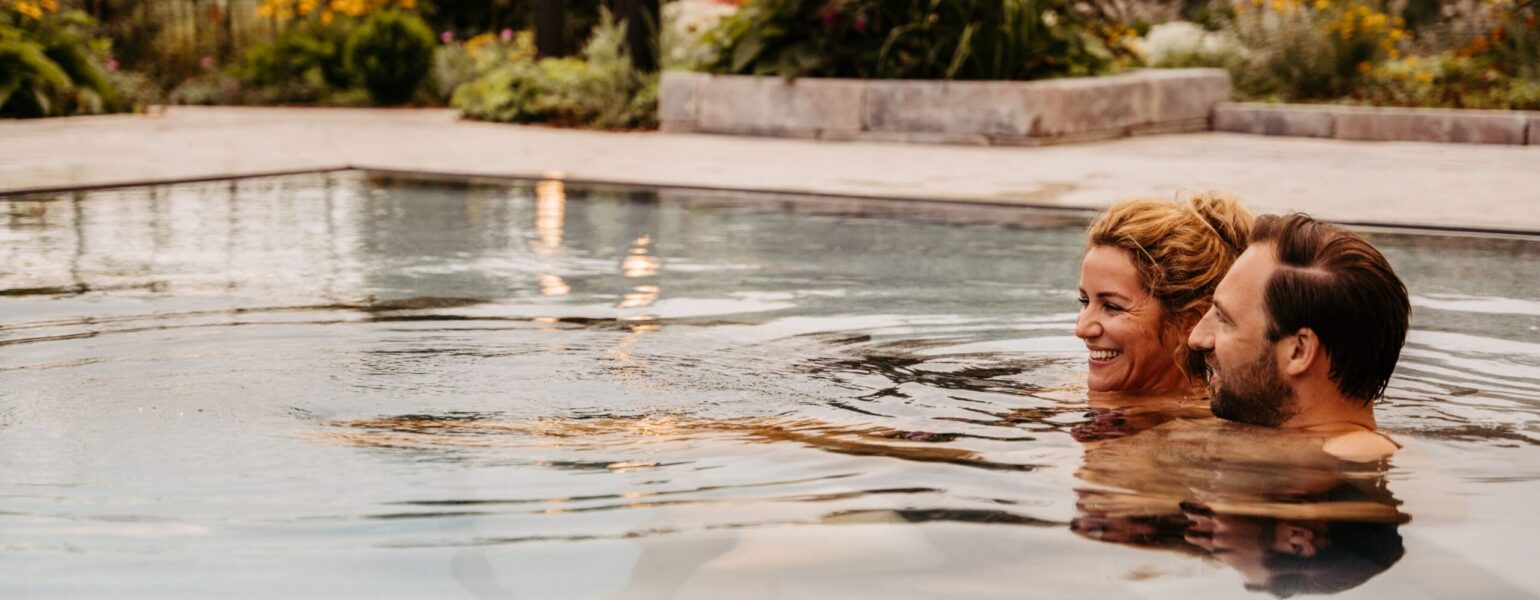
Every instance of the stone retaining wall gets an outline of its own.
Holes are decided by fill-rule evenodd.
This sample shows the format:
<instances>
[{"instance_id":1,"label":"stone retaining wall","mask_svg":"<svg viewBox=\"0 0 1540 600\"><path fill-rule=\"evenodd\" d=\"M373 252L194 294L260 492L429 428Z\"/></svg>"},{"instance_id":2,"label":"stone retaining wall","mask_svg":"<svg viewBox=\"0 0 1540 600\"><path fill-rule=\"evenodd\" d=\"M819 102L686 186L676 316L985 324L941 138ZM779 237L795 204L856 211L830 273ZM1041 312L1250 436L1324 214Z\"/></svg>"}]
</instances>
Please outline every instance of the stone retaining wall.
<instances>
[{"instance_id":1,"label":"stone retaining wall","mask_svg":"<svg viewBox=\"0 0 1540 600\"><path fill-rule=\"evenodd\" d=\"M790 81L772 77L728 76L672 71L664 73L661 83L659 117L663 131L764 135L826 139L1030 145L1144 134L1208 130L1214 106L1229 99L1231 87L1227 73L1219 69L1161 69L1103 77L1026 81L955 81L804 78Z\"/></svg>"},{"instance_id":2,"label":"stone retaining wall","mask_svg":"<svg viewBox=\"0 0 1540 600\"><path fill-rule=\"evenodd\" d=\"M1215 108L1213 123L1214 130L1265 135L1297 136L1372 141L1405 141L1521 145L1540 145L1540 112L1451 109L1431 109L1318 105L1286 105L1247 103L1222 103Z\"/></svg>"}]
</instances>

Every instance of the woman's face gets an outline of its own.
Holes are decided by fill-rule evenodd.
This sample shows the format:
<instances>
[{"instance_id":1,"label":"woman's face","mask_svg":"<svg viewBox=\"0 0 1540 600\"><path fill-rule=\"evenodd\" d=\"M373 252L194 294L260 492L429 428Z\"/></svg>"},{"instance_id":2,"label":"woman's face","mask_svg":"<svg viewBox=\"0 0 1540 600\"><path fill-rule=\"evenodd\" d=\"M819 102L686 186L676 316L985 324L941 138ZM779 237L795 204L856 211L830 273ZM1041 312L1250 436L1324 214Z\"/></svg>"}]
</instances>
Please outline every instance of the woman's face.
<instances>
[{"instance_id":1,"label":"woman's face","mask_svg":"<svg viewBox=\"0 0 1540 600\"><path fill-rule=\"evenodd\" d=\"M1145 289L1129 253L1119 248L1099 245L1091 247L1083 260L1079 288L1081 308L1074 333L1084 341L1089 351L1088 388L1093 391L1184 391L1190 386L1174 361L1173 347L1163 341L1161 331L1166 315L1158 300Z\"/></svg>"}]
</instances>

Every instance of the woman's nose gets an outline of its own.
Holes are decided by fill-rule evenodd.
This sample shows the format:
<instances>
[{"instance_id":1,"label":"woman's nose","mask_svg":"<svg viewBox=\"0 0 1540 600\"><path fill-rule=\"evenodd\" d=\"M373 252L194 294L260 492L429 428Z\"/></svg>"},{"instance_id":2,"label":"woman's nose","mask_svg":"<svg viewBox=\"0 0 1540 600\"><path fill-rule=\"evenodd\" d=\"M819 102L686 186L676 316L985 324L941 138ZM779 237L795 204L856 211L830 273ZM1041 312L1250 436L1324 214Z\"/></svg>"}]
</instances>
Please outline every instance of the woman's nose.
<instances>
[{"instance_id":1,"label":"woman's nose","mask_svg":"<svg viewBox=\"0 0 1540 600\"><path fill-rule=\"evenodd\" d=\"M1101 336L1102 331L1102 327L1089 309L1083 309L1078 313L1075 329L1075 334L1078 338L1085 339L1090 339Z\"/></svg>"}]
</instances>

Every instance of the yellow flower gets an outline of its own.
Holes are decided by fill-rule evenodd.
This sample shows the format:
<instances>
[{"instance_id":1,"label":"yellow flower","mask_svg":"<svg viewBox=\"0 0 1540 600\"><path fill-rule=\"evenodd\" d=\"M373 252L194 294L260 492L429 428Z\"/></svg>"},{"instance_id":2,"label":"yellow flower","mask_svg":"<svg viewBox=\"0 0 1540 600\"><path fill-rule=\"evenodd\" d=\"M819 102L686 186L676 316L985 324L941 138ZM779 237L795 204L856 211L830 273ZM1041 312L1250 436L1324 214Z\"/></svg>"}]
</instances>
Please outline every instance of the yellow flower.
<instances>
[{"instance_id":1,"label":"yellow flower","mask_svg":"<svg viewBox=\"0 0 1540 600\"><path fill-rule=\"evenodd\" d=\"M45 11L50 12L56 12L59 10L59 6L57 0L41 0L41 6Z\"/></svg>"},{"instance_id":2,"label":"yellow flower","mask_svg":"<svg viewBox=\"0 0 1540 600\"><path fill-rule=\"evenodd\" d=\"M1318 11L1324 11L1330 7L1330 2L1327 0L1314 0L1313 8Z\"/></svg>"},{"instance_id":3,"label":"yellow flower","mask_svg":"<svg viewBox=\"0 0 1540 600\"><path fill-rule=\"evenodd\" d=\"M13 6L15 10L23 15L36 19L41 19L43 15L41 7L31 2L24 0L17 0Z\"/></svg>"},{"instance_id":4,"label":"yellow flower","mask_svg":"<svg viewBox=\"0 0 1540 600\"><path fill-rule=\"evenodd\" d=\"M478 52L484 47L495 42L498 37L494 34L489 32L477 35L466 41L464 45L466 51L474 54Z\"/></svg>"}]
</instances>

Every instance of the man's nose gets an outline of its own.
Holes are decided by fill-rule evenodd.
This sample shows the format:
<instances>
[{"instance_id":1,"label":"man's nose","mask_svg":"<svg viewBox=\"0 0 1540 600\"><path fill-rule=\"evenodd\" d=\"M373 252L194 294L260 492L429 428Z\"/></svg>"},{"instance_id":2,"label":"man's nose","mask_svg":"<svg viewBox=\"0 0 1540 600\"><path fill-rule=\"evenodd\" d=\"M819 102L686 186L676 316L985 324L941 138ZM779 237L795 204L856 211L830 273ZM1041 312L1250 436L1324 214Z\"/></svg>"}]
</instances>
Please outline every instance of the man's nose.
<instances>
[{"instance_id":1,"label":"man's nose","mask_svg":"<svg viewBox=\"0 0 1540 600\"><path fill-rule=\"evenodd\" d=\"M1213 328L1213 314L1212 309L1202 317L1190 334L1187 343L1189 348L1196 351L1208 351L1214 349Z\"/></svg>"},{"instance_id":2,"label":"man's nose","mask_svg":"<svg viewBox=\"0 0 1540 600\"><path fill-rule=\"evenodd\" d=\"M1082 309L1078 314L1075 327L1075 334L1078 338L1085 339L1090 339L1098 337L1102 334L1102 326L1089 309Z\"/></svg>"}]
</instances>

